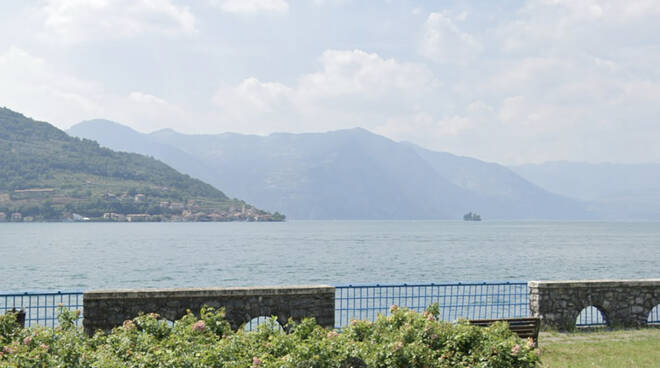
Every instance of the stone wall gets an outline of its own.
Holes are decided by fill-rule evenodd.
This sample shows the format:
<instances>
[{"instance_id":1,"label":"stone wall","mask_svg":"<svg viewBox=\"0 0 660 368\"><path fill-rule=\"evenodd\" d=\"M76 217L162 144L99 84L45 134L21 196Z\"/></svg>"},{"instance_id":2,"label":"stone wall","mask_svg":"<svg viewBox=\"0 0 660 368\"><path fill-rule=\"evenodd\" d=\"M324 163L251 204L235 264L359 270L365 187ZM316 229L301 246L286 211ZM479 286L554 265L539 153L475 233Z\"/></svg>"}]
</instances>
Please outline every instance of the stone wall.
<instances>
[{"instance_id":1,"label":"stone wall","mask_svg":"<svg viewBox=\"0 0 660 368\"><path fill-rule=\"evenodd\" d=\"M609 327L638 327L646 325L648 315L652 308L660 303L660 279L650 279L648 280L621 280L575 281L532 281L528 283L530 295L530 308L532 316L542 318L542 327L566 331L575 329L576 319L584 307L595 306L602 312Z\"/></svg>"},{"instance_id":2,"label":"stone wall","mask_svg":"<svg viewBox=\"0 0 660 368\"><path fill-rule=\"evenodd\" d=\"M235 330L255 317L274 315L278 317L278 321L283 324L290 318L297 320L307 317L314 317L319 325L329 328L334 327L335 288L330 286L290 286L285 287L221 288L199 289L155 289L133 290L110 290L88 291L84 293L83 302L84 317L83 322L86 333L90 334L99 329L106 331L122 324L125 320L134 318L141 313L156 313L171 321L177 320L185 314L188 309L198 315L202 306L206 305L216 308L225 307L227 320Z\"/></svg>"}]
</instances>

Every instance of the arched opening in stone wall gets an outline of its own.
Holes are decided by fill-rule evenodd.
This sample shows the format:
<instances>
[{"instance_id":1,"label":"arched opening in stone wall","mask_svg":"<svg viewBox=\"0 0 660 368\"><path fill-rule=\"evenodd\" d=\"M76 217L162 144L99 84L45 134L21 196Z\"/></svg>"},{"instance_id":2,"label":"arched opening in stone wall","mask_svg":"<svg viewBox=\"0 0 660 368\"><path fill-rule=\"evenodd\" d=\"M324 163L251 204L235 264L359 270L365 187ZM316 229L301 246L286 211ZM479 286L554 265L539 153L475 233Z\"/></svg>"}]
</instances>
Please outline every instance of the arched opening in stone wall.
<instances>
[{"instance_id":1,"label":"arched opening in stone wall","mask_svg":"<svg viewBox=\"0 0 660 368\"><path fill-rule=\"evenodd\" d=\"M265 325L271 329L276 330L283 331L283 329L279 322L275 319L271 317L263 316L253 318L246 323L243 327L245 331L256 331L260 325Z\"/></svg>"},{"instance_id":2,"label":"arched opening in stone wall","mask_svg":"<svg viewBox=\"0 0 660 368\"><path fill-rule=\"evenodd\" d=\"M597 307L592 305L584 308L578 315L576 319L576 328L600 328L607 327L607 320L605 314Z\"/></svg>"},{"instance_id":3,"label":"arched opening in stone wall","mask_svg":"<svg viewBox=\"0 0 660 368\"><path fill-rule=\"evenodd\" d=\"M648 316L647 321L647 325L658 326L660 326L660 304L658 304L651 310Z\"/></svg>"}]
</instances>

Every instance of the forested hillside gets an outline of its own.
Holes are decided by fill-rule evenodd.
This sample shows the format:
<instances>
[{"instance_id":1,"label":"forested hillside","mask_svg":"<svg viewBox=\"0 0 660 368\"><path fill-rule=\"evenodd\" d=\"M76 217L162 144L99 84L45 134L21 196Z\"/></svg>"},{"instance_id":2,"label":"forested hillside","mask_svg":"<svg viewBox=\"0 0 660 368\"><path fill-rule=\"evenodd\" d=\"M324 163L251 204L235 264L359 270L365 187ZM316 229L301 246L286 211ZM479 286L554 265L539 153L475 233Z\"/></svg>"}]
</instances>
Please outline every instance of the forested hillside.
<instances>
[{"instance_id":1,"label":"forested hillside","mask_svg":"<svg viewBox=\"0 0 660 368\"><path fill-rule=\"evenodd\" d=\"M259 211L239 200L231 200L219 190L208 184L180 173L157 159L137 154L117 152L99 146L95 141L71 137L48 123L35 121L9 109L0 108L0 220L4 218L18 220L17 212L22 220L26 218L50 220L72 218L74 213L82 217L101 218L106 214L106 219L124 219L127 214L142 215L133 218L143 220L159 220L177 218L217 220L268 218L269 214Z\"/></svg>"}]
</instances>

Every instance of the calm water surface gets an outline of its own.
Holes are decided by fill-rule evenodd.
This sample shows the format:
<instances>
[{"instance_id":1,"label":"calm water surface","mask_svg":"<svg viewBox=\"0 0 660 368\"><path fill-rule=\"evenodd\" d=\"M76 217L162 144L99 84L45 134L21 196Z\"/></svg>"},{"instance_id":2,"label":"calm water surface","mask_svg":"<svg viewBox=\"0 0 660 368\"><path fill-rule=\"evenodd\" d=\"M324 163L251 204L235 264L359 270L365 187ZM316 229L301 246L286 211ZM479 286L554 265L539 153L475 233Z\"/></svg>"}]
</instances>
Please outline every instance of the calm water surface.
<instances>
[{"instance_id":1,"label":"calm water surface","mask_svg":"<svg viewBox=\"0 0 660 368\"><path fill-rule=\"evenodd\" d=\"M660 223L654 222L490 222L473 223L460 221L290 221L283 223L50 223L0 224L0 290L31 290L164 287L242 286L253 285L380 283L550 279L660 278Z\"/></svg>"}]
</instances>

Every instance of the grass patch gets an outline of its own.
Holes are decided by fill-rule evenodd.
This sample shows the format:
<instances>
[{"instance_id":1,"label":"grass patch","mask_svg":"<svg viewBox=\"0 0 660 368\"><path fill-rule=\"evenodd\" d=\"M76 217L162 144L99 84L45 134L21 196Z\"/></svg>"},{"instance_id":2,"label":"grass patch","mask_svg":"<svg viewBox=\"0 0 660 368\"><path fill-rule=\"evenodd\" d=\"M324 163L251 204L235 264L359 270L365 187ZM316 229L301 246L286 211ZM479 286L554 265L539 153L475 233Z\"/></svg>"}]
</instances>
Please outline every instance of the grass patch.
<instances>
[{"instance_id":1,"label":"grass patch","mask_svg":"<svg viewBox=\"0 0 660 368\"><path fill-rule=\"evenodd\" d=\"M541 333L539 340L541 367L569 367L573 368L590 367L617 367L660 367L660 329L653 328L636 330L625 330L590 332L563 333L547 332Z\"/></svg>"}]
</instances>

